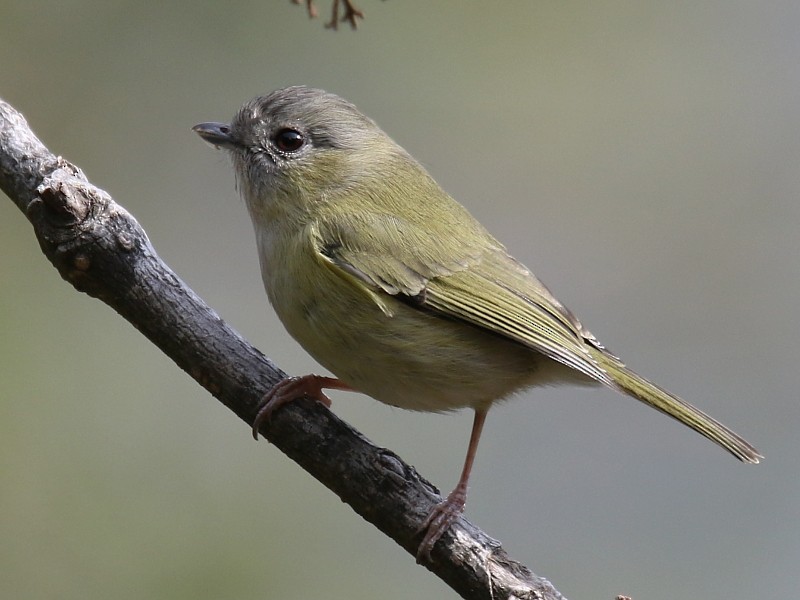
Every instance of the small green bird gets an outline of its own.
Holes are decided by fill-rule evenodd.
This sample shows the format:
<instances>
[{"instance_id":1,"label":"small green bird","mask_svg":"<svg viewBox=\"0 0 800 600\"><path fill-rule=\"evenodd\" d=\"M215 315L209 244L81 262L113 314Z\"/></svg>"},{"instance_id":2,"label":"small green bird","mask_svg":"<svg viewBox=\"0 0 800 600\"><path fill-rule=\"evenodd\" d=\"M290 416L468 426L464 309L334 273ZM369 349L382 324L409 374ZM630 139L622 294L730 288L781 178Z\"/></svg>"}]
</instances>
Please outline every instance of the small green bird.
<instances>
[{"instance_id":1,"label":"small green bird","mask_svg":"<svg viewBox=\"0 0 800 600\"><path fill-rule=\"evenodd\" d=\"M762 455L745 440L703 412L634 373L606 349L546 287L434 181L424 168L359 110L344 99L321 90L296 85L247 102L230 123L202 123L193 128L205 141L228 150L255 229L263 280L270 301L288 332L336 378L313 375L285 379L267 395L253 431L279 406L306 393L330 406L323 389L343 389L361 392L389 405L413 410L441 412L469 406L476 413L463 471L456 487L428 516L417 556L421 560L464 509L468 480L486 415L493 403L525 388L566 382L603 384L639 400L676 419L723 447L743 462L758 463Z\"/></svg>"}]
</instances>

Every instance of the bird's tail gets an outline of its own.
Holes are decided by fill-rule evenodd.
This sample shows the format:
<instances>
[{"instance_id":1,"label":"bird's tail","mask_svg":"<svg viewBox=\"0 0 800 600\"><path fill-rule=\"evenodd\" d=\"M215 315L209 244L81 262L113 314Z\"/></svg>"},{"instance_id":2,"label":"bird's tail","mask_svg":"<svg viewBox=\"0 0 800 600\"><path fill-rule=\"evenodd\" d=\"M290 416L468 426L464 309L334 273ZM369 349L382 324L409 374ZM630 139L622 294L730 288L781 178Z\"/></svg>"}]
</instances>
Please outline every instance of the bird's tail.
<instances>
[{"instance_id":1,"label":"bird's tail","mask_svg":"<svg viewBox=\"0 0 800 600\"><path fill-rule=\"evenodd\" d=\"M619 360L602 349L592 348L591 352L596 362L610 377L621 391L670 416L691 428L719 445L743 462L750 463L758 463L763 456L745 440L722 424L678 397L660 388L629 369Z\"/></svg>"}]
</instances>

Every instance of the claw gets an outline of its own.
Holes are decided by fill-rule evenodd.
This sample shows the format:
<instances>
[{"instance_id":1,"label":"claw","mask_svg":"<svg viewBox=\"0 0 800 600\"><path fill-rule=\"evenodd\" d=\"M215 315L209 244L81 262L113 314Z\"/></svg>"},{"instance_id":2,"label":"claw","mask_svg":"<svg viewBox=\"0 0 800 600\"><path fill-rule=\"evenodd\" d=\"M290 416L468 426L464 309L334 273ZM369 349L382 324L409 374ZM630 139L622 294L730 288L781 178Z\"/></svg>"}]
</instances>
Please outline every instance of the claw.
<instances>
[{"instance_id":1,"label":"claw","mask_svg":"<svg viewBox=\"0 0 800 600\"><path fill-rule=\"evenodd\" d=\"M323 391L323 389L330 389L353 390L351 388L336 378L312 375L287 377L276 384L263 398L259 409L254 420L252 429L253 437L257 440L260 427L264 422L269 421L274 411L285 404L304 396L312 398L322 403L327 407L331 407L331 401Z\"/></svg>"},{"instance_id":2,"label":"claw","mask_svg":"<svg viewBox=\"0 0 800 600\"><path fill-rule=\"evenodd\" d=\"M448 496L445 500L436 505L416 533L426 532L418 548L416 556L417 563L422 564L422 561L431 561L431 552L435 544L463 512L466 500L466 485L459 484Z\"/></svg>"}]
</instances>

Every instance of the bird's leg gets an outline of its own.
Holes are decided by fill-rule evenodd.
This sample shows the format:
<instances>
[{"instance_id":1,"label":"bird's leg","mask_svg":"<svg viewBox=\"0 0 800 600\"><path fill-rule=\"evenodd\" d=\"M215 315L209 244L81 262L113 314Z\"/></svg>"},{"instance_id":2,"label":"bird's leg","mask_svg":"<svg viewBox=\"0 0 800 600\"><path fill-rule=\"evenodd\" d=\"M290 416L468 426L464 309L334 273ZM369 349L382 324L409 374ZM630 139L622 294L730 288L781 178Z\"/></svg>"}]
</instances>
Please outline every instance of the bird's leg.
<instances>
[{"instance_id":1,"label":"bird's leg","mask_svg":"<svg viewBox=\"0 0 800 600\"><path fill-rule=\"evenodd\" d=\"M472 430L464 466L458 483L451 493L441 502L434 507L417 533L426 532L417 552L417 562L421 563L423 559L430 560L430 552L437 541L464 510L467 495L468 481L473 464L488 409L475 409L475 413Z\"/></svg>"},{"instance_id":2,"label":"bird's leg","mask_svg":"<svg viewBox=\"0 0 800 600\"><path fill-rule=\"evenodd\" d=\"M331 401L323 391L323 389L335 389L353 391L348 385L336 378L309 374L311 375L287 377L276 384L263 398L260 407L254 420L252 430L254 439L258 439L258 432L261 425L270 419L273 412L281 406L303 396L313 398L330 408Z\"/></svg>"}]
</instances>

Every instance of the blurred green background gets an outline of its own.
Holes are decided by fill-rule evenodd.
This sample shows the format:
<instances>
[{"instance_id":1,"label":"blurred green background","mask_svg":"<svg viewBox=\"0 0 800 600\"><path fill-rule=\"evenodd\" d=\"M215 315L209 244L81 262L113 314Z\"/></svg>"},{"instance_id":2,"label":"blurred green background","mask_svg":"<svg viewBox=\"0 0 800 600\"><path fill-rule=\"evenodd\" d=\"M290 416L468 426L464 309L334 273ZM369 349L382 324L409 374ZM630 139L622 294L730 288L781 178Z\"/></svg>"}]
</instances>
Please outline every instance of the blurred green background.
<instances>
[{"instance_id":1,"label":"blurred green background","mask_svg":"<svg viewBox=\"0 0 800 600\"><path fill-rule=\"evenodd\" d=\"M367 17L359 32L324 30L330 2L318 0L321 18L313 21L288 1L211 2L0 1L0 96L23 112L48 147L75 163L139 219L162 257L233 326L292 374L319 370L282 329L263 295L249 221L225 156L205 146L189 128L199 121L227 119L251 96L297 82L322 87L351 99L415 156L555 291L599 337L634 368L705 409L752 441L768 457L760 467L746 467L677 423L610 391L572 388L535 390L491 412L474 472L467 515L573 600L628 594L639 600L795 597L800 586L800 515L798 365L800 278L800 5L795 0L659 2L441 2L360 0ZM25 217L8 201L0 202L0 595L4 598L451 598L454 594L270 445L252 442L247 428L105 305L73 291L42 256ZM378 444L392 448L446 491L456 482L468 438L471 414L429 416L391 409L358 394L336 394L333 409Z\"/></svg>"}]
</instances>

